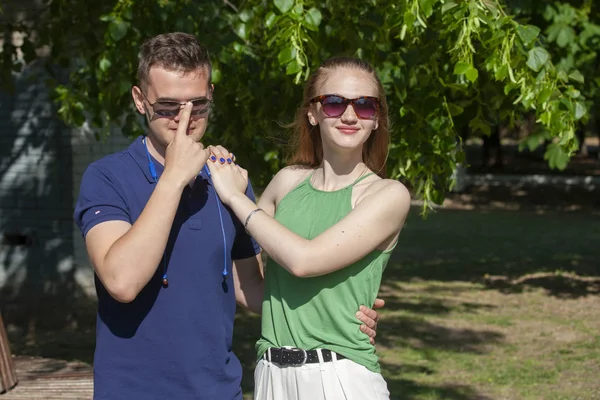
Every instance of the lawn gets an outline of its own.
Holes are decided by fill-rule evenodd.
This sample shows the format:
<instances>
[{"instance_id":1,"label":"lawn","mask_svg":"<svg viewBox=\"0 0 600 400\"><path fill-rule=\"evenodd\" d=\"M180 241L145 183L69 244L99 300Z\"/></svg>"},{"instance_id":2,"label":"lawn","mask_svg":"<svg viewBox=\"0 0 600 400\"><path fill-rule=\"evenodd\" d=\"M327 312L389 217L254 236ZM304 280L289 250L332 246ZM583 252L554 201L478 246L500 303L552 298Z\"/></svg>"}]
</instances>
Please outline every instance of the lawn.
<instances>
[{"instance_id":1,"label":"lawn","mask_svg":"<svg viewBox=\"0 0 600 400\"><path fill-rule=\"evenodd\" d=\"M600 242L600 219L583 213L552 213L539 215L533 212L440 210L423 221L415 208L401 236L401 240L386 271L380 296L386 300L377 339L377 347L392 399L445 400L503 399L518 400L538 399L553 400L600 399L600 269L597 246ZM258 318L239 312L236 328L236 350L245 363L244 390L251 393L253 344L259 328Z\"/></svg>"},{"instance_id":2,"label":"lawn","mask_svg":"<svg viewBox=\"0 0 600 400\"><path fill-rule=\"evenodd\" d=\"M600 240L600 217L591 213L515 211L439 210L423 221L415 208L406 224L399 244L386 271L380 296L386 300L377 337L377 349L393 399L412 400L538 399L551 400L600 399L600 263L598 259ZM81 302L71 325L59 331L43 329L41 322L29 321L21 314L21 321L8 325L13 353L91 362L94 336L93 304ZM235 351L244 363L244 391L251 399L254 346L260 327L258 318L241 311L237 314Z\"/></svg>"}]
</instances>

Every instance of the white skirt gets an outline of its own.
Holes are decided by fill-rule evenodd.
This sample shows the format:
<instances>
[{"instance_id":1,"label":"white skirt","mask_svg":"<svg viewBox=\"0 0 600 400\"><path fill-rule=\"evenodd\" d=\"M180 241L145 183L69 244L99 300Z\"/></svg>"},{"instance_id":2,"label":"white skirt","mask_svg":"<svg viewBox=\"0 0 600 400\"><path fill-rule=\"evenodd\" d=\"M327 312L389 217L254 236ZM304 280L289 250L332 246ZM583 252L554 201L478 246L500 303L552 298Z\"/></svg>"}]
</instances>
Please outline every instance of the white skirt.
<instances>
[{"instance_id":1,"label":"white skirt","mask_svg":"<svg viewBox=\"0 0 600 400\"><path fill-rule=\"evenodd\" d=\"M333 361L324 362L320 349L318 350L319 363L306 364L299 366L283 366L271 362L264 358L257 363L254 375L255 385L254 400L372 400L389 400L390 395L386 383L381 374L375 373L363 366L348 359L337 360L336 355L332 351Z\"/></svg>"}]
</instances>

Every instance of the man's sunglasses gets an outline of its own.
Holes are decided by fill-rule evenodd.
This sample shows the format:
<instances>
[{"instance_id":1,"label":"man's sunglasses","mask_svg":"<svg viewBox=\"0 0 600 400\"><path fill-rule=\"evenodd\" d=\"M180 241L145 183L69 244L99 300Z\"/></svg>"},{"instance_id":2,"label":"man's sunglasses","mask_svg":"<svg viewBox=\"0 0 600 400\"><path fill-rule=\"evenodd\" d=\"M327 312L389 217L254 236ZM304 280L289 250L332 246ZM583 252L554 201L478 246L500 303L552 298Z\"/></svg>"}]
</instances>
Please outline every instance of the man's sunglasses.
<instances>
[{"instance_id":1,"label":"man's sunglasses","mask_svg":"<svg viewBox=\"0 0 600 400\"><path fill-rule=\"evenodd\" d=\"M182 108L188 102L164 101L158 101L151 103L143 92L140 89L140 92L153 111L152 120L158 117L171 119L177 116ZM210 110L210 106L213 100L205 97L191 100L192 106L191 116L201 116L205 114Z\"/></svg>"},{"instance_id":2,"label":"man's sunglasses","mask_svg":"<svg viewBox=\"0 0 600 400\"><path fill-rule=\"evenodd\" d=\"M336 118L342 116L349 104L351 104L356 115L361 119L373 119L377 117L380 107L380 103L378 98L369 96L364 96L352 99L348 99L339 95L329 94L324 94L311 99L311 103L319 102L322 106L323 111L327 116Z\"/></svg>"}]
</instances>

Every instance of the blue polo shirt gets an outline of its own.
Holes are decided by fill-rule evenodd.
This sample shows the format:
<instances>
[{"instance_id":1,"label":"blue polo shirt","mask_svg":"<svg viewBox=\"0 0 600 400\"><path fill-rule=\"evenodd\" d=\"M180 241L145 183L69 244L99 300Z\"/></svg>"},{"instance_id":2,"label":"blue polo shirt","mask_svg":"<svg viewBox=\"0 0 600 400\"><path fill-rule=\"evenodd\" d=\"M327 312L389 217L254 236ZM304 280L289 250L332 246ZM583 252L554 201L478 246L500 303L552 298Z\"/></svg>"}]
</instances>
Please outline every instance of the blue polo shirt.
<instances>
[{"instance_id":1,"label":"blue polo shirt","mask_svg":"<svg viewBox=\"0 0 600 400\"><path fill-rule=\"evenodd\" d=\"M163 260L154 276L133 302L125 304L112 299L96 275L95 282L98 299L96 346L94 358L94 400L172 399L182 400L193 399L219 400L241 399L241 364L231 349L236 304L231 273L231 260L248 258L258 254L259 248L230 210L221 204L225 241L223 236L215 192L208 177L201 174L192 187L186 186L173 223L166 250L168 288L162 288ZM82 179L80 192L73 217L85 237L91 228L104 221L121 220L133 224L142 212L156 185L149 170L145 146L140 135L126 150L105 157L89 165ZM163 170L162 164L153 159L159 177ZM222 273L225 264L230 277L224 281ZM255 199L250 184L246 195Z\"/></svg>"}]
</instances>

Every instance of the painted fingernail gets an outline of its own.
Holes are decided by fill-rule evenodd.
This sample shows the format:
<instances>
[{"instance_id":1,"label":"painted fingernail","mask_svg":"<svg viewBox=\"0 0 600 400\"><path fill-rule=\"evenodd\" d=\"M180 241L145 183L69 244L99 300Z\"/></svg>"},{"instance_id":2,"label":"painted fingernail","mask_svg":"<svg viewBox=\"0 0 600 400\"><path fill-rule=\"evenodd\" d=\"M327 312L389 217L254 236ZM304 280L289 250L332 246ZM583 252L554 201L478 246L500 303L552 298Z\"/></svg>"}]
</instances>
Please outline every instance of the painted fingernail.
<instances>
[{"instance_id":1,"label":"painted fingernail","mask_svg":"<svg viewBox=\"0 0 600 400\"><path fill-rule=\"evenodd\" d=\"M211 161L215 162L216 160L216 156L213 155L210 157Z\"/></svg>"},{"instance_id":2,"label":"painted fingernail","mask_svg":"<svg viewBox=\"0 0 600 400\"><path fill-rule=\"evenodd\" d=\"M232 161L229 157L227 160L228 165L229 164L233 163L232 162Z\"/></svg>"},{"instance_id":3,"label":"painted fingernail","mask_svg":"<svg viewBox=\"0 0 600 400\"><path fill-rule=\"evenodd\" d=\"M225 163L225 159L224 158L220 158L219 160L221 164Z\"/></svg>"}]
</instances>

